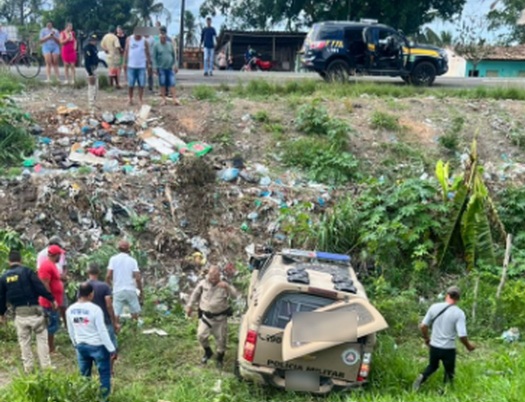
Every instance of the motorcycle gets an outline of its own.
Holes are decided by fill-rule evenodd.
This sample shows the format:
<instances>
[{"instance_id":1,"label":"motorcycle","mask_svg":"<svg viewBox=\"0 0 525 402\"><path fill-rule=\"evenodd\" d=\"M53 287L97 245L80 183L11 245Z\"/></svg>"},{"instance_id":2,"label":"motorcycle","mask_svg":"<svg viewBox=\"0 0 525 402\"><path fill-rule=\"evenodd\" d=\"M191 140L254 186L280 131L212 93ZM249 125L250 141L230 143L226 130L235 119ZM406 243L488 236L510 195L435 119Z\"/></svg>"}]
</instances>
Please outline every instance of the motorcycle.
<instances>
[{"instance_id":1,"label":"motorcycle","mask_svg":"<svg viewBox=\"0 0 525 402\"><path fill-rule=\"evenodd\" d=\"M270 71L274 66L272 62L270 61L264 61L259 57L257 56L253 56L241 69L241 71Z\"/></svg>"}]
</instances>

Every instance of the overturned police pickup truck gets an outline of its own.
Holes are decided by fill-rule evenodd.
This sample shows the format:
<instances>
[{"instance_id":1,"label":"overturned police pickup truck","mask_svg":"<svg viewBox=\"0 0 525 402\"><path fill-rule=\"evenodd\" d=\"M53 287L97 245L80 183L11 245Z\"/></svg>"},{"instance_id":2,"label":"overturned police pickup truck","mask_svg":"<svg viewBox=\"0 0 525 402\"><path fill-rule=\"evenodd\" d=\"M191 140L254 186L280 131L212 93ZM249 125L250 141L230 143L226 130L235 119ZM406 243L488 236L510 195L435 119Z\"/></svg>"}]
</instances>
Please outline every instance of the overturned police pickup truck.
<instances>
[{"instance_id":1,"label":"overturned police pickup truck","mask_svg":"<svg viewBox=\"0 0 525 402\"><path fill-rule=\"evenodd\" d=\"M281 252L252 256L253 271L248 294L248 306L240 326L238 354L236 364L236 374L242 379L296 391L303 391L320 394L328 393L333 389L347 389L367 383L372 361L372 354L376 339L376 333L389 327L383 317L369 302L364 289L350 264L350 256L297 250L284 250Z\"/></svg>"}]
</instances>

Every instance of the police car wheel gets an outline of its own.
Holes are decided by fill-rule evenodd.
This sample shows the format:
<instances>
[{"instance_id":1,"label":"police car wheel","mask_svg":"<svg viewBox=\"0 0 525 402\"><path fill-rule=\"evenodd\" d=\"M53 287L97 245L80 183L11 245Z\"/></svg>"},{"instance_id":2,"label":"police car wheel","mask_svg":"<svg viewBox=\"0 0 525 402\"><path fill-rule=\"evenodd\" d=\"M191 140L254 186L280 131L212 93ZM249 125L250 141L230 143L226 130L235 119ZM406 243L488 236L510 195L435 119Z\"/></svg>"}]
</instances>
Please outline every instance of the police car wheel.
<instances>
[{"instance_id":1,"label":"police car wheel","mask_svg":"<svg viewBox=\"0 0 525 402\"><path fill-rule=\"evenodd\" d=\"M430 62L421 62L415 66L410 77L413 85L420 86L431 86L435 80L436 74L436 69L434 65Z\"/></svg>"},{"instance_id":2,"label":"police car wheel","mask_svg":"<svg viewBox=\"0 0 525 402\"><path fill-rule=\"evenodd\" d=\"M327 75L328 79L332 82L346 82L349 77L349 66L347 62L343 60L333 60L329 65L327 69Z\"/></svg>"}]
</instances>

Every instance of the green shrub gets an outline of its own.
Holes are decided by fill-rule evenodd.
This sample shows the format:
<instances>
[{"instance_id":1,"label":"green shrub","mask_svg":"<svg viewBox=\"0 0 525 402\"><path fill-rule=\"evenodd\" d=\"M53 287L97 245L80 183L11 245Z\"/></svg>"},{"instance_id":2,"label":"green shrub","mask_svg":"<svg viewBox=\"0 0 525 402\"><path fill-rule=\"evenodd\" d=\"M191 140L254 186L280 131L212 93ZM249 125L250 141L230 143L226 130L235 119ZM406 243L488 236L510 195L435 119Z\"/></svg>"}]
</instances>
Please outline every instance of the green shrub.
<instances>
[{"instance_id":1,"label":"green shrub","mask_svg":"<svg viewBox=\"0 0 525 402\"><path fill-rule=\"evenodd\" d=\"M209 86L205 85L197 85L193 90L193 95L196 99L201 101L205 100L209 100L210 101L215 100L217 96L216 93L215 89Z\"/></svg>"},{"instance_id":2,"label":"green shrub","mask_svg":"<svg viewBox=\"0 0 525 402\"><path fill-rule=\"evenodd\" d=\"M284 147L283 160L284 164L288 166L296 166L300 167L306 171L310 179L323 183L337 185L342 184L358 177L358 171L359 163L352 154L340 151L325 140L314 138L302 138L297 140L287 142Z\"/></svg>"},{"instance_id":3,"label":"green shrub","mask_svg":"<svg viewBox=\"0 0 525 402\"><path fill-rule=\"evenodd\" d=\"M29 115L23 111L8 97L0 95L0 164L14 164L22 160L24 156L32 153L35 145L33 138L27 130L27 124L30 120Z\"/></svg>"},{"instance_id":4,"label":"green shrub","mask_svg":"<svg viewBox=\"0 0 525 402\"><path fill-rule=\"evenodd\" d=\"M259 111L258 111L253 115L253 119L258 122L261 123L268 123L270 122L270 118L266 110L261 110Z\"/></svg>"},{"instance_id":5,"label":"green shrub","mask_svg":"<svg viewBox=\"0 0 525 402\"><path fill-rule=\"evenodd\" d=\"M402 131L402 127L399 123L399 118L390 114L381 111L377 111L372 114L371 121L371 127L375 129L381 129L394 132L398 132Z\"/></svg>"},{"instance_id":6,"label":"green shrub","mask_svg":"<svg viewBox=\"0 0 525 402\"><path fill-rule=\"evenodd\" d=\"M320 105L318 101L304 105L299 108L298 116L296 120L296 125L298 130L308 135L315 135L327 137L330 141L334 148L342 150L347 147L348 141L348 137L352 130L346 122L340 119L330 117L329 113L325 107Z\"/></svg>"},{"instance_id":7,"label":"green shrub","mask_svg":"<svg viewBox=\"0 0 525 402\"><path fill-rule=\"evenodd\" d=\"M103 90L107 89L111 87L110 81L108 76L104 74L100 74L98 77L98 83L99 89Z\"/></svg>"},{"instance_id":8,"label":"green shrub","mask_svg":"<svg viewBox=\"0 0 525 402\"><path fill-rule=\"evenodd\" d=\"M23 82L22 82L20 77L6 71L0 67L0 94L11 94L21 92L24 88Z\"/></svg>"},{"instance_id":9,"label":"green shrub","mask_svg":"<svg viewBox=\"0 0 525 402\"><path fill-rule=\"evenodd\" d=\"M61 402L93 402L101 400L98 381L85 378L75 374L62 374L58 375L53 371L47 371L34 374L28 376L16 377L0 397L0 402L42 402L46 401Z\"/></svg>"},{"instance_id":10,"label":"green shrub","mask_svg":"<svg viewBox=\"0 0 525 402\"><path fill-rule=\"evenodd\" d=\"M450 151L457 151L460 144L460 135L463 129L465 123L465 119L461 116L457 116L453 118L451 126L446 130L445 134L441 136L438 140L441 146L442 146Z\"/></svg>"}]
</instances>

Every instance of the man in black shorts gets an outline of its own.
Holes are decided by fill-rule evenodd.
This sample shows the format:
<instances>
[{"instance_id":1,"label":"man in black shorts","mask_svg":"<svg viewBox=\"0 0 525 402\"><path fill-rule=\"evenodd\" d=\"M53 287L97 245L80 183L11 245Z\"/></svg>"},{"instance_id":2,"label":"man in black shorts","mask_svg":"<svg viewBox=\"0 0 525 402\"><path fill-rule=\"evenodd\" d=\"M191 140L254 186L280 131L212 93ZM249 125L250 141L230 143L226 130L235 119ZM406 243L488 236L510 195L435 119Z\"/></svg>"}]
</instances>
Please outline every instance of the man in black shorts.
<instances>
[{"instance_id":1,"label":"man in black shorts","mask_svg":"<svg viewBox=\"0 0 525 402\"><path fill-rule=\"evenodd\" d=\"M94 33L89 36L88 44L84 48L84 52L85 68L88 74L88 102L90 110L94 112L95 105L98 89L96 72L99 62L98 54L98 50L96 45L98 41L98 36Z\"/></svg>"}]
</instances>

